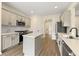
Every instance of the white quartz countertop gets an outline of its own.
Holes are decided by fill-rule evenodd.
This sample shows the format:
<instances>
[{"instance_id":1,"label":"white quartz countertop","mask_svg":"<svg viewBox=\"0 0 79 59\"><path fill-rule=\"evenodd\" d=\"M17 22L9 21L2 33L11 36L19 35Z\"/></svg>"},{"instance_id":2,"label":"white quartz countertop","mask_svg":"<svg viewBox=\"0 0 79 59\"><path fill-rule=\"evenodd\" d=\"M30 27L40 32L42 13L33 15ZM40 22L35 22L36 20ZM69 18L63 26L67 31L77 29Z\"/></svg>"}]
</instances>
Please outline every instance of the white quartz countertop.
<instances>
[{"instance_id":1,"label":"white quartz countertop","mask_svg":"<svg viewBox=\"0 0 79 59\"><path fill-rule=\"evenodd\" d=\"M70 48L76 56L79 56L79 39L70 39L63 37L67 35L67 34L60 33L59 35L60 35L62 39Z\"/></svg>"},{"instance_id":2,"label":"white quartz countertop","mask_svg":"<svg viewBox=\"0 0 79 59\"><path fill-rule=\"evenodd\" d=\"M5 35L16 34L18 32L9 32L5 33L1 33L1 35Z\"/></svg>"},{"instance_id":3,"label":"white quartz countertop","mask_svg":"<svg viewBox=\"0 0 79 59\"><path fill-rule=\"evenodd\" d=\"M42 34L43 33L30 33L22 36L31 37L36 38L38 36Z\"/></svg>"}]
</instances>

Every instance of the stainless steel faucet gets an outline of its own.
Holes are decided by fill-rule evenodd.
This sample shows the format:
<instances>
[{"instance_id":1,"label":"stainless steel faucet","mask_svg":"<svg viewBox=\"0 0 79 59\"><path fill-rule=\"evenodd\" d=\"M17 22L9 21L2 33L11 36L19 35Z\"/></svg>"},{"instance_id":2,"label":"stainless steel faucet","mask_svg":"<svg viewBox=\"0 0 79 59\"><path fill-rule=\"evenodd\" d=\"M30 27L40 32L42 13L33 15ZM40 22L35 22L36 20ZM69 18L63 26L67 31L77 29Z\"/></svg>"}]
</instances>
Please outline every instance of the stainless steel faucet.
<instances>
[{"instance_id":1,"label":"stainless steel faucet","mask_svg":"<svg viewBox=\"0 0 79 59\"><path fill-rule=\"evenodd\" d=\"M78 33L78 29L75 27L73 28L71 28L70 31L71 33L72 29L75 29L76 31L76 37L79 37Z\"/></svg>"}]
</instances>

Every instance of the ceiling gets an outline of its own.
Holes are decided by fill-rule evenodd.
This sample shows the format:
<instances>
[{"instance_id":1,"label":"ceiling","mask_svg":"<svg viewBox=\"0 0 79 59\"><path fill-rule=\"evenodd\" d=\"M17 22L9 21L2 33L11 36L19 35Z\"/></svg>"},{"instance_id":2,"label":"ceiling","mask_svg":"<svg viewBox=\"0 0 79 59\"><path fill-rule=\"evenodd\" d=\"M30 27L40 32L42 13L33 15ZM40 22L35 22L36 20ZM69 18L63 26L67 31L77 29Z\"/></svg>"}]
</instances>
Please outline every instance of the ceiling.
<instances>
[{"instance_id":1,"label":"ceiling","mask_svg":"<svg viewBox=\"0 0 79 59\"><path fill-rule=\"evenodd\" d=\"M27 15L45 15L43 16L47 15L56 14L61 14L63 11L64 13L64 11L70 4L70 2L5 2L2 4L5 4L12 7L17 9L17 10L21 11ZM57 7L59 8L54 8Z\"/></svg>"}]
</instances>

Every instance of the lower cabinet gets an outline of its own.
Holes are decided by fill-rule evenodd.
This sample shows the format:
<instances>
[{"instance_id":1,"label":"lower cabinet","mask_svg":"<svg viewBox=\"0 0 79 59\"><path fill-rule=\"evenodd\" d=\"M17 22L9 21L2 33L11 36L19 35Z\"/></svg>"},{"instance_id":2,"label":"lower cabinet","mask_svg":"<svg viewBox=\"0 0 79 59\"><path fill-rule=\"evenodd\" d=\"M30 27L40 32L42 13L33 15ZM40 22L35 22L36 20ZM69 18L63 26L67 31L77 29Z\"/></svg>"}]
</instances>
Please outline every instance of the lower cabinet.
<instances>
[{"instance_id":1,"label":"lower cabinet","mask_svg":"<svg viewBox=\"0 0 79 59\"><path fill-rule=\"evenodd\" d=\"M63 39L61 35L59 35L57 41L58 46L60 53L61 56L75 56L75 55L68 45L65 43L64 38Z\"/></svg>"},{"instance_id":2,"label":"lower cabinet","mask_svg":"<svg viewBox=\"0 0 79 59\"><path fill-rule=\"evenodd\" d=\"M19 35L17 34L13 35L15 34L11 35L11 46L13 46L17 44L18 42L19 44Z\"/></svg>"},{"instance_id":3,"label":"lower cabinet","mask_svg":"<svg viewBox=\"0 0 79 59\"><path fill-rule=\"evenodd\" d=\"M1 50L3 50L13 46L19 43L19 34L11 34L9 35L2 35L1 38L2 42L0 43L2 44L1 47L2 47Z\"/></svg>"},{"instance_id":4,"label":"lower cabinet","mask_svg":"<svg viewBox=\"0 0 79 59\"><path fill-rule=\"evenodd\" d=\"M62 39L58 37L58 38L57 42L60 53L61 57L62 55Z\"/></svg>"},{"instance_id":5,"label":"lower cabinet","mask_svg":"<svg viewBox=\"0 0 79 59\"><path fill-rule=\"evenodd\" d=\"M9 48L11 45L11 37L9 35L5 35L3 36L2 37L2 50Z\"/></svg>"},{"instance_id":6,"label":"lower cabinet","mask_svg":"<svg viewBox=\"0 0 79 59\"><path fill-rule=\"evenodd\" d=\"M40 35L36 37L35 40L35 56L39 56L40 53L42 49L44 41L43 43L43 35Z\"/></svg>"},{"instance_id":7,"label":"lower cabinet","mask_svg":"<svg viewBox=\"0 0 79 59\"><path fill-rule=\"evenodd\" d=\"M33 34L30 34L30 36L28 35L23 35L23 50L24 56L38 56L41 51L41 49L43 45L43 41L42 37L43 35L34 36Z\"/></svg>"}]
</instances>

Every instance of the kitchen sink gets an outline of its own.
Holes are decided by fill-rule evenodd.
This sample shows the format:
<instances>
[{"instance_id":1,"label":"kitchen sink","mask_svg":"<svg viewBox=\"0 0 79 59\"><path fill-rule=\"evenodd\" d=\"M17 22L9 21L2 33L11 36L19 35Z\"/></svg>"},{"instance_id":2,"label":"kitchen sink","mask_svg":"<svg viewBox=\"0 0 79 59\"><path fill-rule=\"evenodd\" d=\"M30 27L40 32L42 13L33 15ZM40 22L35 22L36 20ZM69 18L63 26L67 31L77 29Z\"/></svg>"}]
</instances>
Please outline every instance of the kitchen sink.
<instances>
[{"instance_id":1,"label":"kitchen sink","mask_svg":"<svg viewBox=\"0 0 79 59\"><path fill-rule=\"evenodd\" d=\"M75 37L68 35L64 35L65 38L70 39L78 39L79 41L79 37Z\"/></svg>"},{"instance_id":2,"label":"kitchen sink","mask_svg":"<svg viewBox=\"0 0 79 59\"><path fill-rule=\"evenodd\" d=\"M75 37L71 36L67 37L70 39L75 39Z\"/></svg>"},{"instance_id":3,"label":"kitchen sink","mask_svg":"<svg viewBox=\"0 0 79 59\"><path fill-rule=\"evenodd\" d=\"M72 39L74 39L79 40L79 37L68 36L70 37L67 38Z\"/></svg>"}]
</instances>

